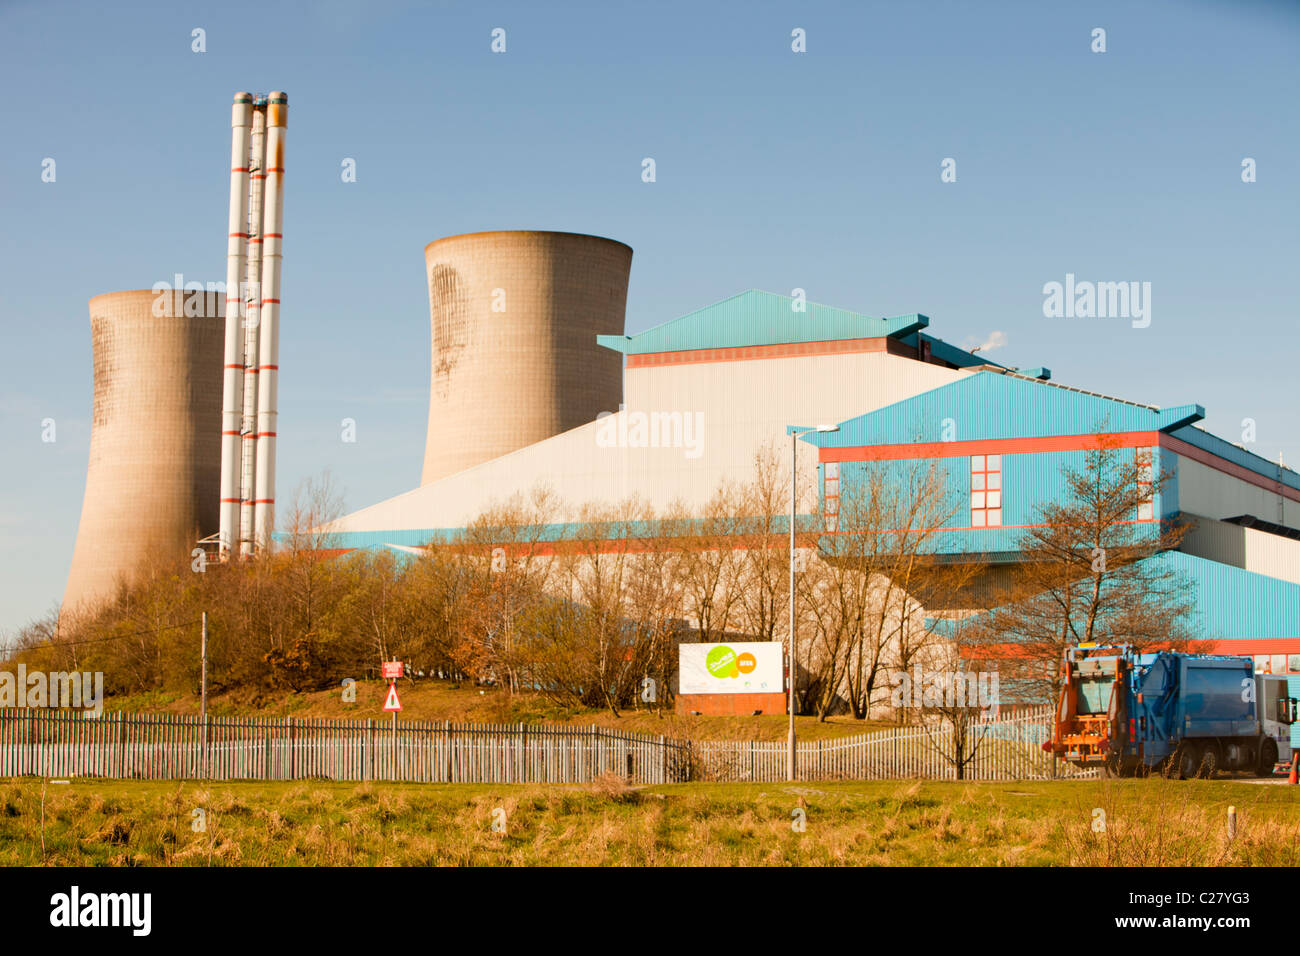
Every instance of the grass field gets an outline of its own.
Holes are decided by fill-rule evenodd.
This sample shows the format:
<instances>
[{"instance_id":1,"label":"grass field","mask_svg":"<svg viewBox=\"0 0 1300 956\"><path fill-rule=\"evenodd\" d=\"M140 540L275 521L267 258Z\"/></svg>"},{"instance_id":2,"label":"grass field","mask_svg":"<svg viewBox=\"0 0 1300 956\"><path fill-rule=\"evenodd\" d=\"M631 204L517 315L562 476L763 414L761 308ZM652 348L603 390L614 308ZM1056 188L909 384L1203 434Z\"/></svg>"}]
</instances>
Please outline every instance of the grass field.
<instances>
[{"instance_id":1,"label":"grass field","mask_svg":"<svg viewBox=\"0 0 1300 956\"><path fill-rule=\"evenodd\" d=\"M1300 807L1291 788L1218 781L1113 780L969 784L911 781L778 784L685 784L631 789L613 777L589 786L340 784L327 782L209 784L79 780L63 786L36 779L0 781L0 865L243 866L320 865L1106 865L1297 865L1300 861ZM1227 839L1227 806L1237 806L1238 829L1234 840Z\"/></svg>"},{"instance_id":2,"label":"grass field","mask_svg":"<svg viewBox=\"0 0 1300 956\"><path fill-rule=\"evenodd\" d=\"M607 710L565 708L534 694L509 695L501 689L431 680L398 683L403 706L402 719L450 721L468 723L550 723L599 726L635 732L700 739L785 740L788 718L783 715L744 716L694 716L639 710L623 711L616 717ZM356 683L356 703L344 703L341 690L302 693L243 690L210 697L209 712L217 716L254 714L273 716L388 719L382 708L388 684L383 681L365 681ZM110 711L199 714L199 697L167 693L152 693L107 699L104 706ZM890 722L832 717L823 722L812 716L795 718L800 740L829 739L894 725Z\"/></svg>"}]
</instances>

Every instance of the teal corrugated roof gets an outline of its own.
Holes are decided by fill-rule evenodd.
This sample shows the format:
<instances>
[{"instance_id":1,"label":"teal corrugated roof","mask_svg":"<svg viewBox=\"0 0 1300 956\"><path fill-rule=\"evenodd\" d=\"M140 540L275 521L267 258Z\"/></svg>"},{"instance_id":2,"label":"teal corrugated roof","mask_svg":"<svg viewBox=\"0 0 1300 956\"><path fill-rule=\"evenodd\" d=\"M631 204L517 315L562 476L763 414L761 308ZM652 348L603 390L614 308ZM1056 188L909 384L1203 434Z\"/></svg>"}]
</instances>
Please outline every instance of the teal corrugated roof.
<instances>
[{"instance_id":1,"label":"teal corrugated roof","mask_svg":"<svg viewBox=\"0 0 1300 956\"><path fill-rule=\"evenodd\" d=\"M803 439L811 445L828 448L1087 434L1095 432L1104 420L1108 431L1166 431L1200 419L1205 413L1200 406L1188 405L1162 410L1020 376L987 370L842 423L836 433L811 433Z\"/></svg>"},{"instance_id":2,"label":"teal corrugated roof","mask_svg":"<svg viewBox=\"0 0 1300 956\"><path fill-rule=\"evenodd\" d=\"M635 335L628 336L598 335L599 344L625 354L637 354L883 337L901 338L928 326L929 320L925 315L913 314L889 318L878 318L808 302L804 311L794 311L795 300L790 297L756 290L749 290Z\"/></svg>"}]
</instances>

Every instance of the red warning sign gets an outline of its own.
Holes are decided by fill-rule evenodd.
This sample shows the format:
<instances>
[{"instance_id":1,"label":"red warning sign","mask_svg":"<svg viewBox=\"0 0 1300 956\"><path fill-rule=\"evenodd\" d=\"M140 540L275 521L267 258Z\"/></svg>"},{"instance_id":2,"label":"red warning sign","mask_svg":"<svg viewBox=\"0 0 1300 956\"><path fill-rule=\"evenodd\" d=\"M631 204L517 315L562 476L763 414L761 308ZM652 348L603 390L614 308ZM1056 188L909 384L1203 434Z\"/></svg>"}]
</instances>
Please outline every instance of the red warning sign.
<instances>
[{"instance_id":1,"label":"red warning sign","mask_svg":"<svg viewBox=\"0 0 1300 956\"><path fill-rule=\"evenodd\" d=\"M383 709L386 712L397 712L402 710L402 705L400 701L395 683L390 685L389 691Z\"/></svg>"}]
</instances>

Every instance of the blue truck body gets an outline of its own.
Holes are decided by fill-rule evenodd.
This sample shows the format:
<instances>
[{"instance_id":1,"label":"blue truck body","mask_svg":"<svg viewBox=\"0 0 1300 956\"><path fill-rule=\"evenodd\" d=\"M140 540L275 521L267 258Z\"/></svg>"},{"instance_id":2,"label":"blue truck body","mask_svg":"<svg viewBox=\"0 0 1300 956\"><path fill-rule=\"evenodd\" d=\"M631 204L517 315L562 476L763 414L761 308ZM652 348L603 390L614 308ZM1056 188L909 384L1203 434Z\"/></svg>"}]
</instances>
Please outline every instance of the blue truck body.
<instances>
[{"instance_id":1,"label":"blue truck body","mask_svg":"<svg viewBox=\"0 0 1300 956\"><path fill-rule=\"evenodd\" d=\"M1170 651L1135 653L1129 647L1069 647L1065 654L1065 683L1058 703L1053 736L1046 747L1081 767L1095 766L1123 775L1158 769L1178 777L1211 775L1218 770L1251 770L1261 774L1272 773L1279 758L1291 758L1291 727L1296 717L1296 703L1284 678L1255 674L1251 657L1193 654Z\"/></svg>"}]
</instances>

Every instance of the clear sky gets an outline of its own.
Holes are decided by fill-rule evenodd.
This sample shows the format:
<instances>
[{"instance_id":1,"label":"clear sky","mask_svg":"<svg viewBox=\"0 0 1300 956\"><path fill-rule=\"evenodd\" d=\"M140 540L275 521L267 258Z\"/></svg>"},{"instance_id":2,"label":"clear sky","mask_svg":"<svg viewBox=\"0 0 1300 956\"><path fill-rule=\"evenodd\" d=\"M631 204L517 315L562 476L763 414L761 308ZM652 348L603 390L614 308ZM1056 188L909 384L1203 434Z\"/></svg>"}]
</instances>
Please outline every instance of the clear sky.
<instances>
[{"instance_id":1,"label":"clear sky","mask_svg":"<svg viewBox=\"0 0 1300 956\"><path fill-rule=\"evenodd\" d=\"M1051 367L1055 380L1150 404L1204 404L1208 429L1241 442L1243 418L1256 421L1254 452L1299 466L1300 4L1254 0L1158 2L594 3L114 3L0 2L0 223L0 320L5 372L0 378L0 632L53 608L63 592L79 519L89 445L92 375L87 299L104 292L150 286L179 272L198 281L224 280L231 94L283 89L289 94L277 496L287 500L298 481L329 468L353 510L418 485L427 413L429 330L422 247L433 239L462 232L519 228L587 231L634 247L627 329L633 333L752 287L876 315L927 313L934 334L962 346L1005 335L993 358L1007 365ZM1151 321L1043 317L1043 286L1070 273L1082 280L1151 282ZM357 442L340 441L342 418L357 420ZM642 158L655 158L657 182L641 182ZM491 52L491 30L506 29L506 53ZM807 53L791 52L793 29L806 30ZM957 182L940 182L943 159L955 159ZM42 419L56 419L57 442L42 442ZM343 159L356 160L357 182L341 182ZM1256 160L1257 182L1241 181L1245 157ZM41 181L44 158L56 160L56 182ZM193 29L206 31L206 53L192 52ZM1091 51L1096 27L1106 29L1106 52Z\"/></svg>"}]
</instances>

